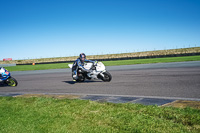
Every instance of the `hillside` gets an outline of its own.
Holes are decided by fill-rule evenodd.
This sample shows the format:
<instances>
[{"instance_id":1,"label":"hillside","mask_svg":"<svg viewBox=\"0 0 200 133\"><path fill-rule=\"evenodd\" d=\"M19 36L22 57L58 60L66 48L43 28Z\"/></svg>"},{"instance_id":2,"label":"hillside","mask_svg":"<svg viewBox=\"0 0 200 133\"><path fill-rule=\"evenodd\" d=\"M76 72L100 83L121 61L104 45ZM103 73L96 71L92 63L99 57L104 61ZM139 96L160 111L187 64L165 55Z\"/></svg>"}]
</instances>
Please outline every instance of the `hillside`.
<instances>
[{"instance_id":1,"label":"hillside","mask_svg":"<svg viewBox=\"0 0 200 133\"><path fill-rule=\"evenodd\" d=\"M92 59L90 60L99 59L104 59L121 58L127 58L142 57L146 57L150 58L154 56L164 56L175 55L186 54L190 54L194 53L195 54L199 53L200 55L200 47L193 47L191 48L187 48L175 49L165 50L149 51L141 52L127 53L115 54L97 55L91 55L87 56L87 59ZM48 58L34 59L22 60L4 61L0 61L0 64L21 64L34 63L51 62L69 61L72 61L78 58L78 54L77 56L67 57Z\"/></svg>"}]
</instances>

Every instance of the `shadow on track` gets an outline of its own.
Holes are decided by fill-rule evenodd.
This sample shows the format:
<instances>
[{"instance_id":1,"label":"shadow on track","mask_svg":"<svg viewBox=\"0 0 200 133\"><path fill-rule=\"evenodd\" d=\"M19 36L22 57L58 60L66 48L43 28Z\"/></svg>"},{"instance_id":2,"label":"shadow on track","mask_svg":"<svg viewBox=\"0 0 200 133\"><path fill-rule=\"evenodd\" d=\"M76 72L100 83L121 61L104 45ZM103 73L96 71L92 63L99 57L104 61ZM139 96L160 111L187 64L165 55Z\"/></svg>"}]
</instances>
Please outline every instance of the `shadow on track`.
<instances>
[{"instance_id":1,"label":"shadow on track","mask_svg":"<svg viewBox=\"0 0 200 133\"><path fill-rule=\"evenodd\" d=\"M69 81L61 81L69 84L82 83L90 83L99 82L103 82L101 81L93 81L90 80L82 82Z\"/></svg>"},{"instance_id":2,"label":"shadow on track","mask_svg":"<svg viewBox=\"0 0 200 133\"><path fill-rule=\"evenodd\" d=\"M9 85L3 84L5 83L0 83L0 87L5 87Z\"/></svg>"}]
</instances>

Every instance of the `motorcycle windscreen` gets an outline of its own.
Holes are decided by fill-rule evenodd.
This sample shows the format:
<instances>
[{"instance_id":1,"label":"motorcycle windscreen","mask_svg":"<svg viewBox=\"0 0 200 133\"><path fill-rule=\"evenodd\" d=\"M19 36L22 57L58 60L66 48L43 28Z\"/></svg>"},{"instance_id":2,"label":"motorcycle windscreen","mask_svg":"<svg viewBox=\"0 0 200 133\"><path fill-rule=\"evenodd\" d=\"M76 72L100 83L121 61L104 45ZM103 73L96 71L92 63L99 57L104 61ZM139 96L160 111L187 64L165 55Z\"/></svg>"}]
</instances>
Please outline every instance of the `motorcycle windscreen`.
<instances>
[{"instance_id":1,"label":"motorcycle windscreen","mask_svg":"<svg viewBox=\"0 0 200 133\"><path fill-rule=\"evenodd\" d=\"M105 70L105 66L102 62L98 62L97 65L96 70L99 71L104 71Z\"/></svg>"},{"instance_id":2,"label":"motorcycle windscreen","mask_svg":"<svg viewBox=\"0 0 200 133\"><path fill-rule=\"evenodd\" d=\"M84 63L84 68L89 70L92 66L94 64L92 63Z\"/></svg>"}]
</instances>

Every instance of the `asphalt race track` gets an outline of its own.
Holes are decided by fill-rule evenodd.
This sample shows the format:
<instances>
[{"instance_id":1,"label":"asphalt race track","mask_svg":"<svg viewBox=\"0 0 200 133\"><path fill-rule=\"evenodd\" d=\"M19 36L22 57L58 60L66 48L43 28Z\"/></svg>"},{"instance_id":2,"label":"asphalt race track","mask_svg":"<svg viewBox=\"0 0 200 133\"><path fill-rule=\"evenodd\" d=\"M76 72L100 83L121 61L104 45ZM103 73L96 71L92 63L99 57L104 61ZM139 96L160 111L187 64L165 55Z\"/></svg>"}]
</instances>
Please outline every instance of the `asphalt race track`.
<instances>
[{"instance_id":1,"label":"asphalt race track","mask_svg":"<svg viewBox=\"0 0 200 133\"><path fill-rule=\"evenodd\" d=\"M146 64L136 65L114 66L107 67L107 69L111 74L113 78L111 82L104 82L100 80L95 80L93 81L87 80L83 83L76 83L72 81L70 69L64 69L44 70L34 71L12 72L12 76L18 80L18 86L16 87L0 86L0 95L7 95L30 94L66 94L87 95L91 96L96 95L98 96L127 97L159 98L173 99L200 100L200 61L193 61L191 62L166 63Z\"/></svg>"}]
</instances>

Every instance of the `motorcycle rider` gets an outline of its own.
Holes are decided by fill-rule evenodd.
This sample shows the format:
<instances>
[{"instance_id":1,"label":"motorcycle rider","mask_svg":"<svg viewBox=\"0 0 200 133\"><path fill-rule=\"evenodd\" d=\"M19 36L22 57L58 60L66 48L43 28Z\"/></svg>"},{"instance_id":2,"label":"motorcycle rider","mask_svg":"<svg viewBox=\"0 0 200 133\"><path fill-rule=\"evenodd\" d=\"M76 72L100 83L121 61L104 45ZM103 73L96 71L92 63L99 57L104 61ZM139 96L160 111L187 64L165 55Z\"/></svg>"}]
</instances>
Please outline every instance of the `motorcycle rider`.
<instances>
[{"instance_id":1,"label":"motorcycle rider","mask_svg":"<svg viewBox=\"0 0 200 133\"><path fill-rule=\"evenodd\" d=\"M3 75L1 75L7 71L2 67L0 67L0 79L3 78Z\"/></svg>"},{"instance_id":2,"label":"motorcycle rider","mask_svg":"<svg viewBox=\"0 0 200 133\"><path fill-rule=\"evenodd\" d=\"M77 60L73 63L72 72L72 77L74 81L78 78L77 73L78 68L80 68L83 72L87 72L87 73L91 72L91 70L85 69L84 66L84 62L92 62L94 65L97 64L97 61L88 60L86 59L86 55L83 53L82 52L79 56L79 58L77 58Z\"/></svg>"}]
</instances>

